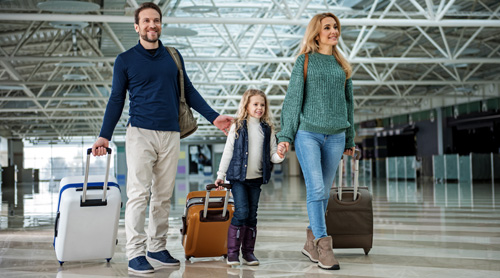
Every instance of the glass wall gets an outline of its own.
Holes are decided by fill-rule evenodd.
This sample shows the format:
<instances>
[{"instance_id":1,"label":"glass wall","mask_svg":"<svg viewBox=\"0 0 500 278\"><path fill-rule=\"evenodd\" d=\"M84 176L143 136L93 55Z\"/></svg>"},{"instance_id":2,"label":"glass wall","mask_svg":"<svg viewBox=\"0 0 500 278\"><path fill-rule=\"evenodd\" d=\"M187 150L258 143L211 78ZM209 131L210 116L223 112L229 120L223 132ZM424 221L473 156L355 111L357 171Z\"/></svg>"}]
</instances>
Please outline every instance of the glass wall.
<instances>
[{"instance_id":1,"label":"glass wall","mask_svg":"<svg viewBox=\"0 0 500 278\"><path fill-rule=\"evenodd\" d=\"M78 143L65 143L42 145L35 145L25 142L24 151L24 167L27 168L39 169L39 177L41 181L56 181L68 176L79 176L84 175L85 167L87 156L87 149L92 146L94 141L85 141ZM90 162L89 175L104 175L107 161L106 156L100 157L95 157L90 154ZM115 176L115 166L116 148L114 144L110 143L112 150L110 173Z\"/></svg>"}]
</instances>

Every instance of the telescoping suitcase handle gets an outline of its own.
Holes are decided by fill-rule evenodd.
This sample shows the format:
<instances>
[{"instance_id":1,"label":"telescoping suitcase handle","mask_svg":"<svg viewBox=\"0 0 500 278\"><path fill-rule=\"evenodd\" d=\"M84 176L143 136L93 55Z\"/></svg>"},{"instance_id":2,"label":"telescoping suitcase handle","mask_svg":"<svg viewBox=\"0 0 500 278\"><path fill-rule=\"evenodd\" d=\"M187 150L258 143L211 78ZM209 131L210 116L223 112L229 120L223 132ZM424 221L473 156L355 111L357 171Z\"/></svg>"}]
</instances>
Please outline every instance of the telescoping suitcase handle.
<instances>
[{"instance_id":1,"label":"telescoping suitcase handle","mask_svg":"<svg viewBox=\"0 0 500 278\"><path fill-rule=\"evenodd\" d=\"M355 149L355 152L353 157L355 162L354 169L354 189L353 200L357 199L358 186L359 186L358 182L359 174L359 161L361 154L359 149ZM339 181L338 198L341 202L342 198L342 179L343 159L343 154L340 162L339 165Z\"/></svg>"},{"instance_id":2,"label":"telescoping suitcase handle","mask_svg":"<svg viewBox=\"0 0 500 278\"><path fill-rule=\"evenodd\" d=\"M209 203L210 193L211 190L216 188L219 187L215 184L208 184L206 187L206 192L207 190L204 206L203 217L206 218L207 216L207 211ZM222 217L225 217L227 210L228 203L229 197L229 190L226 191L226 192L223 210ZM231 189L231 184L222 184L221 186L225 187L227 189Z\"/></svg>"},{"instance_id":3,"label":"telescoping suitcase handle","mask_svg":"<svg viewBox=\"0 0 500 278\"><path fill-rule=\"evenodd\" d=\"M82 198L82 204L85 203L86 199L87 186L88 182L89 169L90 161L90 155L92 152L92 148L88 148L87 151L87 159L85 173L83 189ZM103 193L102 202L106 201L107 188L108 182L108 178L110 167L111 155L112 149L110 148L106 148L107 154L107 163L106 170L105 179L103 187Z\"/></svg>"}]
</instances>

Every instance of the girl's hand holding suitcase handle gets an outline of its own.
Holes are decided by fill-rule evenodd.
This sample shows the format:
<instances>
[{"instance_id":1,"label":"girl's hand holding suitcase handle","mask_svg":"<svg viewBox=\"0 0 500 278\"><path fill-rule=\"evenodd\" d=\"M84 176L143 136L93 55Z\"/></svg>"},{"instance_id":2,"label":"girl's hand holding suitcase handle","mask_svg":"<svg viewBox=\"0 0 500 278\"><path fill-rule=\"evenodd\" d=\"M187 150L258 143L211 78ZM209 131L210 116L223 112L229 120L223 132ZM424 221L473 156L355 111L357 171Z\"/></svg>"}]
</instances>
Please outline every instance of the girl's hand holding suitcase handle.
<instances>
[{"instance_id":1,"label":"girl's hand holding suitcase handle","mask_svg":"<svg viewBox=\"0 0 500 278\"><path fill-rule=\"evenodd\" d=\"M222 190L224 187L221 185L225 183L224 182L222 179L217 179L214 183L217 187L216 191L217 190Z\"/></svg>"},{"instance_id":2,"label":"girl's hand holding suitcase handle","mask_svg":"<svg viewBox=\"0 0 500 278\"><path fill-rule=\"evenodd\" d=\"M229 190L232 187L231 184L225 183L224 182L222 179L217 179L214 184L210 184L206 186L206 189L209 190L213 189L220 190L224 189L225 188Z\"/></svg>"}]
</instances>

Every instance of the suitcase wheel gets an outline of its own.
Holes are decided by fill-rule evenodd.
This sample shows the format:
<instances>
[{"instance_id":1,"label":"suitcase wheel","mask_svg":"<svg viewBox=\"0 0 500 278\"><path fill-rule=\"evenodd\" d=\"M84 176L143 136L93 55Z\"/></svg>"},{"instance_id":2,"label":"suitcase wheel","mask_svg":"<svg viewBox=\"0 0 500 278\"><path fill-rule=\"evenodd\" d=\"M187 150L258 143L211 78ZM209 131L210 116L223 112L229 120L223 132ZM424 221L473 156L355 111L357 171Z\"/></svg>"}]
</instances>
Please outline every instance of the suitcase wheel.
<instances>
[{"instance_id":1,"label":"suitcase wheel","mask_svg":"<svg viewBox=\"0 0 500 278\"><path fill-rule=\"evenodd\" d=\"M105 260L109 263L111 259L112 258L108 258Z\"/></svg>"},{"instance_id":2,"label":"suitcase wheel","mask_svg":"<svg viewBox=\"0 0 500 278\"><path fill-rule=\"evenodd\" d=\"M63 266L64 261L63 263L63 261L59 261L60 266Z\"/></svg>"},{"instance_id":3,"label":"suitcase wheel","mask_svg":"<svg viewBox=\"0 0 500 278\"><path fill-rule=\"evenodd\" d=\"M191 260L189 259L193 256L185 256L186 261L187 260Z\"/></svg>"},{"instance_id":4,"label":"suitcase wheel","mask_svg":"<svg viewBox=\"0 0 500 278\"><path fill-rule=\"evenodd\" d=\"M372 248L363 248L366 256L367 254L368 256L368 254L371 249Z\"/></svg>"},{"instance_id":5,"label":"suitcase wheel","mask_svg":"<svg viewBox=\"0 0 500 278\"><path fill-rule=\"evenodd\" d=\"M223 256L226 260L227 258L227 254L224 254Z\"/></svg>"}]
</instances>

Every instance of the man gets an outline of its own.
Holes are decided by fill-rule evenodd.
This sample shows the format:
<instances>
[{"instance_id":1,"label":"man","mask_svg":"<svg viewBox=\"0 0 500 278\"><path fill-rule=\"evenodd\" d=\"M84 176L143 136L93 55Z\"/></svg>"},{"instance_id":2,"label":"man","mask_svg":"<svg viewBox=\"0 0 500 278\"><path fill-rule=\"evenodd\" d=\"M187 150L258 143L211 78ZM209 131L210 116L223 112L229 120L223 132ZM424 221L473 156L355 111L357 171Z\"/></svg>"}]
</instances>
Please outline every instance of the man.
<instances>
[{"instance_id":1,"label":"man","mask_svg":"<svg viewBox=\"0 0 500 278\"><path fill-rule=\"evenodd\" d=\"M179 265L179 261L171 256L166 249L166 240L170 207L170 201L174 187L180 148L180 137L178 121L179 89L176 64L160 40L162 16L160 8L156 4L148 2L141 5L135 12L135 29L139 36L139 42L136 46L117 56L114 66L112 90L106 110L100 135L92 147L93 154L97 156L103 155L122 112L128 89L130 103L129 120L127 125L126 148L128 172L127 177L127 193L128 199L125 212L126 246L126 253L129 260L128 270L138 273L151 273L155 271L147 259L156 261L164 265ZM188 104L225 133L230 126L232 117L220 115L211 108L194 88L186 74L184 73L186 99ZM144 229L145 213L150 198L149 222L147 236ZM149 241L146 254L146 240Z\"/></svg>"}]
</instances>

